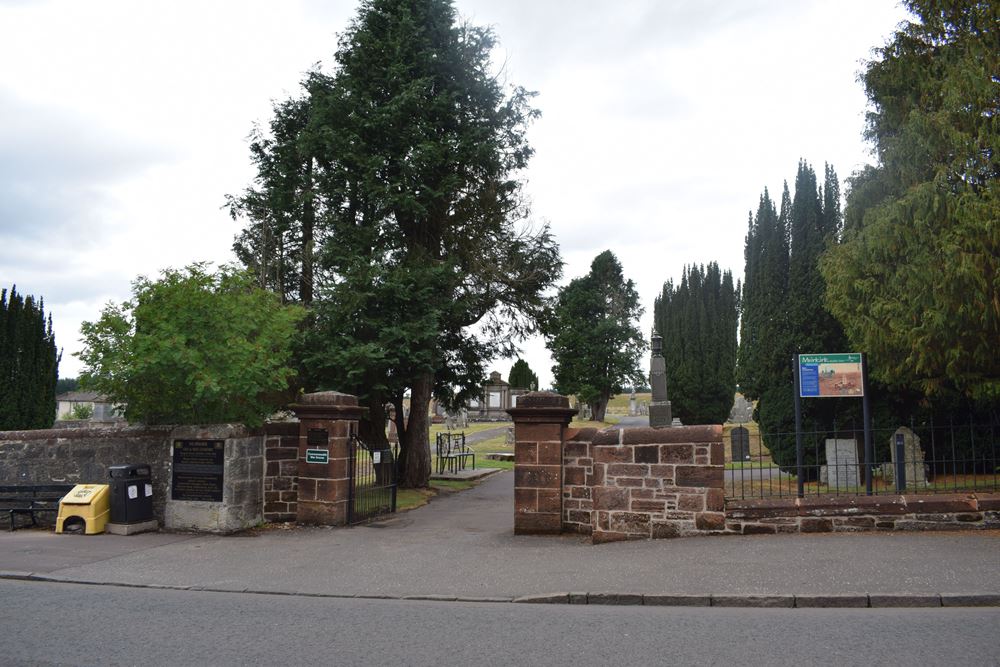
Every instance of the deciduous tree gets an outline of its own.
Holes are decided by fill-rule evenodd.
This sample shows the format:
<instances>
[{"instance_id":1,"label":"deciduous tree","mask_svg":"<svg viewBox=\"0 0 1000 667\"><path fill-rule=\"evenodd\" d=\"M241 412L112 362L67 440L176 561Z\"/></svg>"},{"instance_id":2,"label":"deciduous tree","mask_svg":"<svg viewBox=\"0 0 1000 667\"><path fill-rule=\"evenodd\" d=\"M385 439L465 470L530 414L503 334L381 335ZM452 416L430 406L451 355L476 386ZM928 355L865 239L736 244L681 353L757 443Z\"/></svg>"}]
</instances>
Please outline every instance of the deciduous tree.
<instances>
[{"instance_id":1,"label":"deciduous tree","mask_svg":"<svg viewBox=\"0 0 1000 667\"><path fill-rule=\"evenodd\" d=\"M133 283L133 299L119 305L108 303L97 322L84 322L81 328L84 346L77 355L86 366L80 377L83 388L96 390L123 407L126 419L152 424L242 422L255 427L290 398L287 391L293 371L289 365L296 325L305 313L298 305L282 305L277 294L257 287L249 274L226 267L211 274L204 265L191 265L182 271L164 270L159 281L141 277Z\"/></svg>"}]
</instances>

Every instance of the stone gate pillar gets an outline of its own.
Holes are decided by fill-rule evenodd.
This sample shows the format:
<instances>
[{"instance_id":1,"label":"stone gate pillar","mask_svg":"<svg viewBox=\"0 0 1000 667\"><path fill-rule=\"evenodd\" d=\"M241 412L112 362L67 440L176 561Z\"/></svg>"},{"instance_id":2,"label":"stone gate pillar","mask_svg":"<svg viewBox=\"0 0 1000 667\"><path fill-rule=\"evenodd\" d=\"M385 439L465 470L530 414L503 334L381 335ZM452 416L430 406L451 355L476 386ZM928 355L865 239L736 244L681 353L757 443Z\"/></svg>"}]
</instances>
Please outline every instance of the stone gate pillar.
<instances>
[{"instance_id":1,"label":"stone gate pillar","mask_svg":"<svg viewBox=\"0 0 1000 667\"><path fill-rule=\"evenodd\" d=\"M562 473L565 430L577 410L569 408L569 398L550 392L532 392L519 397L517 407L506 410L514 420L515 456L515 511L514 534L559 534L562 526Z\"/></svg>"},{"instance_id":2,"label":"stone gate pillar","mask_svg":"<svg viewBox=\"0 0 1000 667\"><path fill-rule=\"evenodd\" d=\"M347 505L349 498L349 439L357 433L358 420L367 412L367 408L360 407L355 396L331 391L303 395L298 403L289 406L299 419L298 458L298 499L296 520L300 523L322 525L345 525L347 520Z\"/></svg>"}]
</instances>

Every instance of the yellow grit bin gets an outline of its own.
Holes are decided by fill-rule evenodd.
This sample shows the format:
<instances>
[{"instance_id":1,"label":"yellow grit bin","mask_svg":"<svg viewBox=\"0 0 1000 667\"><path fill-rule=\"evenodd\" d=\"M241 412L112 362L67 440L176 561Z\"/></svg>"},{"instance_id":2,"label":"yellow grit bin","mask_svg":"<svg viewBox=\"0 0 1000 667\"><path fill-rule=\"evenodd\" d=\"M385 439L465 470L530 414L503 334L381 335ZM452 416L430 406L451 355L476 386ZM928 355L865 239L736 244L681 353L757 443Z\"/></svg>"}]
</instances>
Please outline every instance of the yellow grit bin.
<instances>
[{"instance_id":1,"label":"yellow grit bin","mask_svg":"<svg viewBox=\"0 0 1000 667\"><path fill-rule=\"evenodd\" d=\"M110 513L110 487L106 484L78 484L61 500L55 529L55 533L63 533L65 521L73 517L78 517L85 522L85 534L97 534L105 532L105 527L108 522Z\"/></svg>"}]
</instances>

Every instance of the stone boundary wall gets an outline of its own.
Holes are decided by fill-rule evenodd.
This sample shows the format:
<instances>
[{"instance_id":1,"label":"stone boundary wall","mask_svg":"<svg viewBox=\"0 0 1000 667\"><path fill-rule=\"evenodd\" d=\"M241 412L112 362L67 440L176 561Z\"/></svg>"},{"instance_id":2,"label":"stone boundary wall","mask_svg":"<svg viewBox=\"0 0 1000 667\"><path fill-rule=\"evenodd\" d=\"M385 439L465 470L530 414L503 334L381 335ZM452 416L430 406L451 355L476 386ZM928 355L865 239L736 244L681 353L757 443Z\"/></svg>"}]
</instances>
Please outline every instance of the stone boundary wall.
<instances>
[{"instance_id":1,"label":"stone boundary wall","mask_svg":"<svg viewBox=\"0 0 1000 667\"><path fill-rule=\"evenodd\" d=\"M732 534L754 534L879 531L950 530L1000 529L1000 493L968 493L970 494L849 496L816 496L800 498L777 498L734 500L726 500L726 532Z\"/></svg>"},{"instance_id":2,"label":"stone boundary wall","mask_svg":"<svg viewBox=\"0 0 1000 667\"><path fill-rule=\"evenodd\" d=\"M567 431L563 452L563 530L591 535L594 543L636 539L665 538L725 531L722 426L690 426L668 428L637 428Z\"/></svg>"},{"instance_id":3,"label":"stone boundary wall","mask_svg":"<svg viewBox=\"0 0 1000 667\"><path fill-rule=\"evenodd\" d=\"M0 432L0 484L109 483L108 466L123 464L149 464L153 480L154 516L165 524L171 469L171 442L175 439L204 438L212 439L236 437L247 442L236 443L227 458L227 474L231 481L228 492L241 498L240 506L250 502L262 505L264 519L268 521L295 521L297 507L298 453L299 422L271 423L247 433L242 427L230 427L223 433L216 427L187 427L128 425L122 422L82 427ZM263 441L263 458L259 461L259 447L250 440ZM0 519L0 529L8 528L5 513ZM51 517L43 514L38 517L43 522ZM246 523L253 518L240 517ZM27 517L17 516L29 524Z\"/></svg>"},{"instance_id":4,"label":"stone boundary wall","mask_svg":"<svg viewBox=\"0 0 1000 667\"><path fill-rule=\"evenodd\" d=\"M265 467L263 479L263 512L264 520L270 522L288 522L296 520L298 508L298 467L299 421L267 424L260 430L264 437L264 449Z\"/></svg>"},{"instance_id":5,"label":"stone boundary wall","mask_svg":"<svg viewBox=\"0 0 1000 667\"><path fill-rule=\"evenodd\" d=\"M50 429L0 432L0 484L47 484L110 483L108 469L110 465L131 464L149 464L153 481L153 508L155 516L162 522L169 482L171 426L129 426L120 425L70 429ZM7 528L7 518L0 518L0 527ZM51 516L43 514L39 516L40 522L48 520Z\"/></svg>"}]
</instances>

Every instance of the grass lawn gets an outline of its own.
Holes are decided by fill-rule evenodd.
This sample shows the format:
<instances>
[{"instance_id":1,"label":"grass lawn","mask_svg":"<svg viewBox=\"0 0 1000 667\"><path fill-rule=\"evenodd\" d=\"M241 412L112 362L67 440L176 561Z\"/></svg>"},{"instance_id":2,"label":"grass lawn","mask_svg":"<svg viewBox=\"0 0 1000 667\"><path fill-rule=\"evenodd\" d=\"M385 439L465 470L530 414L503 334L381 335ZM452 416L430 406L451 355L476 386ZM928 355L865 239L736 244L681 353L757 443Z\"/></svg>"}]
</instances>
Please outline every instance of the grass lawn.
<instances>
[{"instance_id":1,"label":"grass lawn","mask_svg":"<svg viewBox=\"0 0 1000 667\"><path fill-rule=\"evenodd\" d=\"M408 511L427 504L431 499L439 495L454 493L468 489L475 485L474 481L451 480L431 480L429 488L425 489L398 489L397 494L397 512Z\"/></svg>"}]
</instances>

